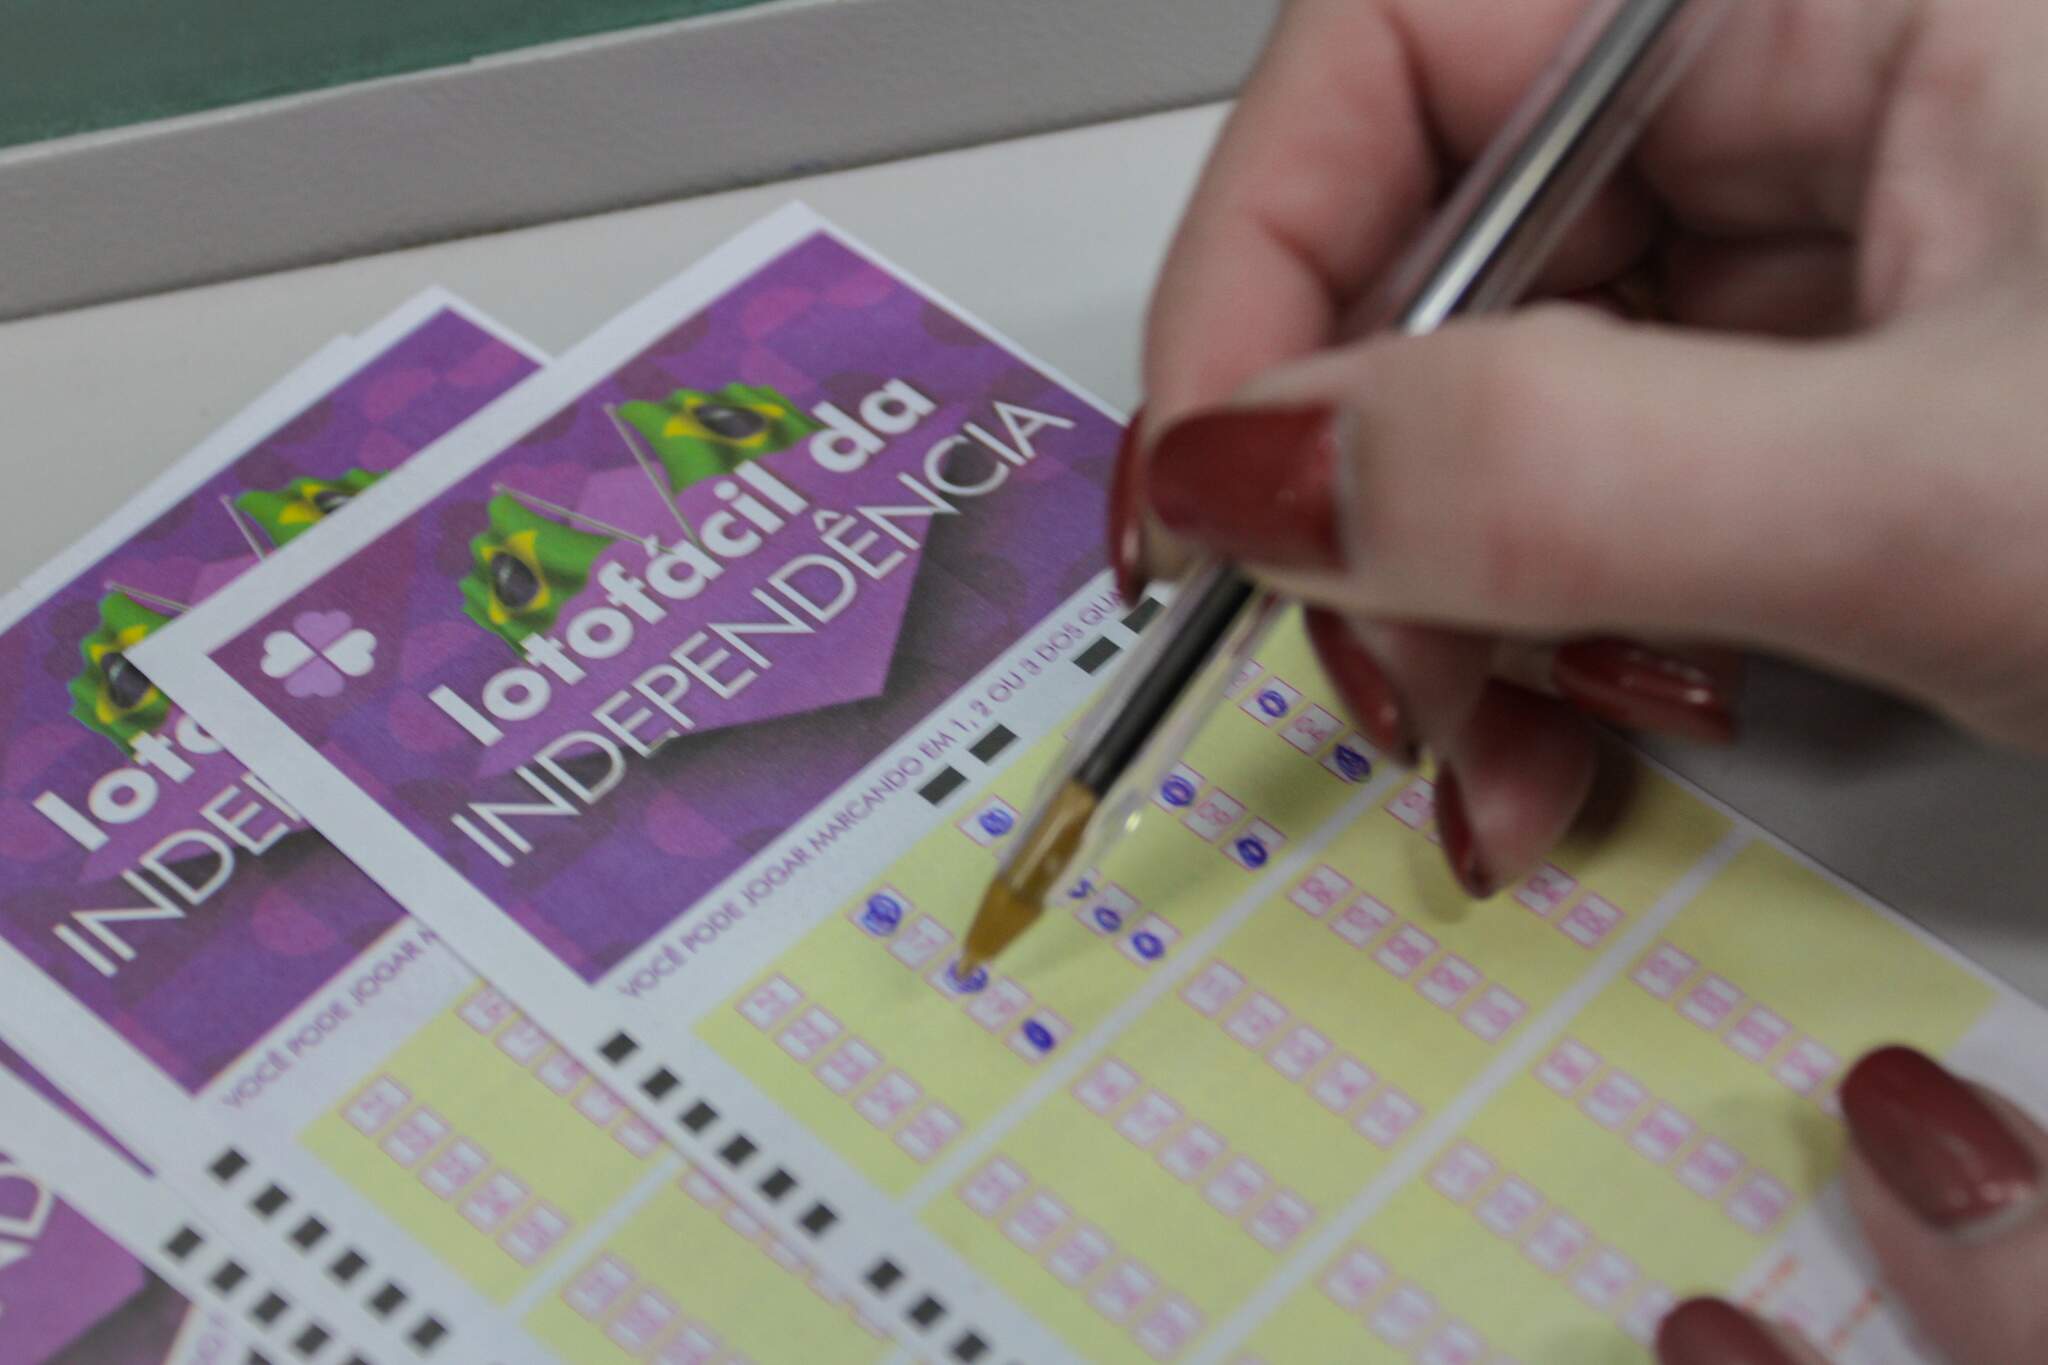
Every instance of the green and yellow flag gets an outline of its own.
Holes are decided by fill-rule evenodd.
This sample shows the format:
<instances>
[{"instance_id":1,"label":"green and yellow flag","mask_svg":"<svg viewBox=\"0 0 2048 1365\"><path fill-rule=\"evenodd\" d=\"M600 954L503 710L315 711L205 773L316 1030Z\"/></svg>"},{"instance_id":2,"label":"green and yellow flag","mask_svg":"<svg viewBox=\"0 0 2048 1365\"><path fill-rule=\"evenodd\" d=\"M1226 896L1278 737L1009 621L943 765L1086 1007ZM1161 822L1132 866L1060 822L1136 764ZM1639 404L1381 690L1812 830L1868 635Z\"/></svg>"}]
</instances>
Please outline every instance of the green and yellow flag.
<instances>
[{"instance_id":1,"label":"green and yellow flag","mask_svg":"<svg viewBox=\"0 0 2048 1365\"><path fill-rule=\"evenodd\" d=\"M527 636L548 630L563 609L585 586L595 561L613 538L576 529L538 514L509 494L499 494L488 503L489 529L471 541L474 568L460 581L467 616L517 648Z\"/></svg>"},{"instance_id":2,"label":"green and yellow flag","mask_svg":"<svg viewBox=\"0 0 2048 1365\"><path fill-rule=\"evenodd\" d=\"M383 476L355 468L335 479L297 478L277 490L253 490L236 496L234 506L257 523L275 546L280 548L343 506Z\"/></svg>"},{"instance_id":3,"label":"green and yellow flag","mask_svg":"<svg viewBox=\"0 0 2048 1365\"><path fill-rule=\"evenodd\" d=\"M697 481L729 473L747 460L788 448L823 427L770 387L731 383L713 393L681 388L662 401L631 401L620 405L617 413L645 439L667 475L672 491L678 492Z\"/></svg>"},{"instance_id":4,"label":"green and yellow flag","mask_svg":"<svg viewBox=\"0 0 2048 1365\"><path fill-rule=\"evenodd\" d=\"M125 653L171 619L145 607L118 590L100 599L98 627L79 642L85 666L69 683L74 718L129 751L136 736L162 726L170 711L169 699L127 657Z\"/></svg>"}]
</instances>

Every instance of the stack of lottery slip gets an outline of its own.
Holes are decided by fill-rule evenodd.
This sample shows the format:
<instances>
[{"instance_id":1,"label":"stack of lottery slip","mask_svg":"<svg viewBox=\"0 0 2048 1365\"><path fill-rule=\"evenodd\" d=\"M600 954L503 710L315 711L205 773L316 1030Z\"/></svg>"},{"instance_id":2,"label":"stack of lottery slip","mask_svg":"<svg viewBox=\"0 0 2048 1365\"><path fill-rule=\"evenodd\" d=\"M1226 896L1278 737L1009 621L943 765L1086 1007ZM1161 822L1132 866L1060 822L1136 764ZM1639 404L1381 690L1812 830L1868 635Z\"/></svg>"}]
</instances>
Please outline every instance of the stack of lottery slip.
<instances>
[{"instance_id":1,"label":"stack of lottery slip","mask_svg":"<svg viewBox=\"0 0 2048 1365\"><path fill-rule=\"evenodd\" d=\"M229 581L339 513L399 464L537 370L543 357L458 299L429 290L363 333L323 348L131 499L118 513L12 592L0 612L0 669L7 679L0 807L0 974L9 1004L0 1023L0 1154L0 1358L9 1361L398 1360L452 1335L460 1306L407 1292L376 1302L403 1260L356 1251L345 1216L326 1221L279 1192L227 1188L233 1143L273 1140L252 1130L229 1079L267 1056L277 1075L326 1036L302 1017L312 1009L337 1022L349 980L388 980L400 912L131 662L136 647ZM278 1112L262 1120L281 1140L291 1116ZM404 1283L428 1288L435 1278L406 1273Z\"/></svg>"},{"instance_id":2,"label":"stack of lottery slip","mask_svg":"<svg viewBox=\"0 0 2048 1365\"><path fill-rule=\"evenodd\" d=\"M1741 818L1636 759L1609 818L1486 906L1468 905L1442 866L1430 775L1401 770L1349 726L1294 622L1260 648L1130 837L992 972L953 970L972 906L1069 729L1161 608L1115 600L1097 536L1121 427L1114 411L829 223L797 205L756 224L550 363L445 294L426 297L312 363L12 598L0 634L0 852L0 1039L21 1053L0 1149L111 1238L200 1325L268 1358L349 1361L955 1362L1404 1360L1443 1365L1642 1360L1659 1314L1689 1293L1727 1293L1804 1330L1837 1365L1924 1360L1858 1253L1840 1201L1839 1079L1861 1050L1901 1038L2038 1102L2042 1011ZM101 1176L140 1191L131 1217L93 1193Z\"/></svg>"}]
</instances>

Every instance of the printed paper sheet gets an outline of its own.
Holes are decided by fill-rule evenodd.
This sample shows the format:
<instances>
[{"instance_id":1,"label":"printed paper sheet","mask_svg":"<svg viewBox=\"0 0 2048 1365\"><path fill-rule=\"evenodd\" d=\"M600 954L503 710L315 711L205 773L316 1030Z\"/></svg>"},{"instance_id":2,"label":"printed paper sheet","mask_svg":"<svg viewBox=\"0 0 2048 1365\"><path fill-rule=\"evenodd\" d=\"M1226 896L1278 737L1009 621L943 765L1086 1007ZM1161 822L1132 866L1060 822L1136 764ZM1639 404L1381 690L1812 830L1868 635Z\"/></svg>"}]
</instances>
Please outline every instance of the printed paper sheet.
<instances>
[{"instance_id":1,"label":"printed paper sheet","mask_svg":"<svg viewBox=\"0 0 2048 1365\"><path fill-rule=\"evenodd\" d=\"M202 1365L243 1359L262 1344L334 1339L319 1316L294 1307L272 1278L258 1274L227 1275L226 1267L245 1264L204 1231L205 1222L154 1180L153 1174L25 1060L0 1043L0 1280L0 1362L10 1365ZM275 1294L279 1305L266 1322L241 1322L241 1315Z\"/></svg>"},{"instance_id":2,"label":"printed paper sheet","mask_svg":"<svg viewBox=\"0 0 2048 1365\"><path fill-rule=\"evenodd\" d=\"M181 711L140 690L109 706L126 670L124 631L162 627L149 616L108 624L108 597L156 603L168 620L277 548L338 517L395 466L533 371L539 357L446 294L417 298L363 338L319 354L13 597L0 639L13 707L5 748L7 869L0 876L10 990L0 996L0 1032L64 1075L183 1198L230 1234L243 1275L224 1289L209 1280L229 1241L167 1234L157 1253L193 1267L246 1333L299 1360L586 1359L596 1339L619 1349L665 1332L670 1359L879 1358L887 1334L696 1169L349 863ZM276 1263L308 1282L289 1313L250 1286ZM90 1243L61 1241L37 1265L78 1265ZM135 1293L130 1271L107 1271L105 1293ZM85 1322L75 1314L39 1328L38 1343Z\"/></svg>"},{"instance_id":3,"label":"printed paper sheet","mask_svg":"<svg viewBox=\"0 0 2048 1365\"><path fill-rule=\"evenodd\" d=\"M716 252L391 479L354 517L242 579L141 652L145 667L368 872L530 1014L581 1078L629 1106L794 1262L823 1269L870 1322L943 1359L1640 1361L1650 1325L1675 1295L1721 1288L1803 1324L1844 1363L1918 1359L1856 1260L1831 1188L1842 1141L1831 1090L1858 1050L1901 1037L2042 1097L2048 1077L2013 1075L2011 1039L2040 1035L2039 1012L1730 814L1648 768L1538 874L1485 906L1466 905L1440 866L1427 777L1395 770L1345 726L1296 629L1280 633L1159 795L1150 819L990 978L958 987L947 971L968 915L1053 745L1154 608L1121 616L1093 565L1115 424L1094 402L826 224L793 208ZM460 1103L460 1006L441 1069L393 1053L344 1113L298 1139L418 1237L449 1220L372 1157L431 1089L436 1117ZM692 1350L666 1308L633 1319L624 1351ZM636 1310L556 1296L532 1320L620 1324ZM630 1218L610 1254L634 1270L585 1270L624 1285L654 1263L628 1249ZM455 1152L456 1124L406 1139ZM1873 1003L1868 981L1911 981Z\"/></svg>"}]
</instances>

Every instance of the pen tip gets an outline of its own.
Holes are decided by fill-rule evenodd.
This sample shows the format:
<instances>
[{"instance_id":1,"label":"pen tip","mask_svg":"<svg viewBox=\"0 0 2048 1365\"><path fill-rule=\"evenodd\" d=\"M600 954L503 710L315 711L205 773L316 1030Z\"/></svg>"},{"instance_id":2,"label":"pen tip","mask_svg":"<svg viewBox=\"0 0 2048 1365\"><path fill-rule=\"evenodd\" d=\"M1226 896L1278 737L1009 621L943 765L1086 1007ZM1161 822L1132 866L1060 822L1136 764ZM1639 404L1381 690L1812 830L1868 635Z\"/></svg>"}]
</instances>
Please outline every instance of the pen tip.
<instances>
[{"instance_id":1,"label":"pen tip","mask_svg":"<svg viewBox=\"0 0 2048 1365\"><path fill-rule=\"evenodd\" d=\"M1055 881L1068 866L1097 802L1094 793L1077 782L1069 784L1026 827L1023 844L988 888L963 941L959 967L963 975L988 964L1017 939L1040 916Z\"/></svg>"}]
</instances>

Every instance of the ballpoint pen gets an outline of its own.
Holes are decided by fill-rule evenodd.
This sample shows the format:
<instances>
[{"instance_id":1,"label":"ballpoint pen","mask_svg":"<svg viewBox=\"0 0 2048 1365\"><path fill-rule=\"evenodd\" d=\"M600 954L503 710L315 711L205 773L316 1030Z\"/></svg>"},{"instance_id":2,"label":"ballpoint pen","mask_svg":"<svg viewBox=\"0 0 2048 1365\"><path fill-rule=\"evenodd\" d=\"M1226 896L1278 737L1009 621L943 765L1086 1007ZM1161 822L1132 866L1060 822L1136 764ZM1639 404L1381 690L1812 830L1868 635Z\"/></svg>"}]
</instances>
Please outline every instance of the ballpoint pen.
<instances>
[{"instance_id":1,"label":"ballpoint pen","mask_svg":"<svg viewBox=\"0 0 2048 1365\"><path fill-rule=\"evenodd\" d=\"M1424 334L1455 316L1504 310L1518 300L1578 211L1614 168L1731 0L1595 0L1510 117L1346 331ZM1170 605L1075 730L1024 819L969 929L956 970L964 978L1006 948L1043 912L1046 902L1134 825L1156 785L1220 698L1231 675L1256 647L1284 605L1227 562L1197 563L1177 585Z\"/></svg>"}]
</instances>

